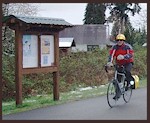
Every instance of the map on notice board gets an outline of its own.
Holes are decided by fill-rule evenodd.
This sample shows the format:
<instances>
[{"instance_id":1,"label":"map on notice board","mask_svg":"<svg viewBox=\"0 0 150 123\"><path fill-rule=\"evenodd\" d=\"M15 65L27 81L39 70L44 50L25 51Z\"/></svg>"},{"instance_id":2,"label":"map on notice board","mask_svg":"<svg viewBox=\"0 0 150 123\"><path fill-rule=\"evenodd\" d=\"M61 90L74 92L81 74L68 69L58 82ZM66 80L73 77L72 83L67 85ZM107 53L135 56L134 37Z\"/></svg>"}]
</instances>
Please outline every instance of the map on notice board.
<instances>
[{"instance_id":1,"label":"map on notice board","mask_svg":"<svg viewBox=\"0 0 150 123\"><path fill-rule=\"evenodd\" d=\"M46 40L42 41L42 54L50 54L50 41L49 40Z\"/></svg>"},{"instance_id":2,"label":"map on notice board","mask_svg":"<svg viewBox=\"0 0 150 123\"><path fill-rule=\"evenodd\" d=\"M38 44L37 39L38 39L36 35L23 35L22 46L23 44L23 68L25 68L38 67Z\"/></svg>"},{"instance_id":3,"label":"map on notice board","mask_svg":"<svg viewBox=\"0 0 150 123\"><path fill-rule=\"evenodd\" d=\"M42 67L47 66L52 66L54 62L54 36L52 35L42 35L41 38L41 65Z\"/></svg>"}]
</instances>

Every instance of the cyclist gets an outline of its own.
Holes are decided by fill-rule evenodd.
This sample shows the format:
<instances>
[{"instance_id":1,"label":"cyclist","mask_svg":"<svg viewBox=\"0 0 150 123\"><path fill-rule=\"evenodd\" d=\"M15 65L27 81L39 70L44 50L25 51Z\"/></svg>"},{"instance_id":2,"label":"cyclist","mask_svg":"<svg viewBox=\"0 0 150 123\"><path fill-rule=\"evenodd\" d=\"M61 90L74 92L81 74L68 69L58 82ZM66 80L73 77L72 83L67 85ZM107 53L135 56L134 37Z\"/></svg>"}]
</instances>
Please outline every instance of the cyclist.
<instances>
[{"instance_id":1,"label":"cyclist","mask_svg":"<svg viewBox=\"0 0 150 123\"><path fill-rule=\"evenodd\" d=\"M134 80L131 74L131 70L133 65L133 52L134 52L131 46L132 45L130 45L126 43L125 44L126 38L124 35L125 34L118 34L116 37L116 39L117 43L113 46L112 47L109 53L109 56L107 66L113 66L113 62L115 58L116 65L122 66L123 65L125 69L125 72L127 84L126 90L127 90L129 85L130 81L134 81ZM115 97L113 99L119 98L121 96L119 95L115 95Z\"/></svg>"}]
</instances>

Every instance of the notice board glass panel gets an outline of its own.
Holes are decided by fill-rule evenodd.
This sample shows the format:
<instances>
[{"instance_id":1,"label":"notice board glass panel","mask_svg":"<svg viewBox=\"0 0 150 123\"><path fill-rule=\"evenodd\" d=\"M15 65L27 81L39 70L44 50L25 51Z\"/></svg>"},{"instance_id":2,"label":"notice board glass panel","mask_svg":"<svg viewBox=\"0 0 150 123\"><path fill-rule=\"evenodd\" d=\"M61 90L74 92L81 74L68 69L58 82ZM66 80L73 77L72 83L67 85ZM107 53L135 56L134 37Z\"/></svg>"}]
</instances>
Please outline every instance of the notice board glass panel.
<instances>
[{"instance_id":1,"label":"notice board glass panel","mask_svg":"<svg viewBox=\"0 0 150 123\"><path fill-rule=\"evenodd\" d=\"M41 37L41 67L49 66L53 66L54 64L54 36L52 35L41 35L40 39Z\"/></svg>"},{"instance_id":2,"label":"notice board glass panel","mask_svg":"<svg viewBox=\"0 0 150 123\"><path fill-rule=\"evenodd\" d=\"M23 41L22 39L23 49L23 68L27 68L38 67L38 37L35 35L23 35Z\"/></svg>"}]
</instances>

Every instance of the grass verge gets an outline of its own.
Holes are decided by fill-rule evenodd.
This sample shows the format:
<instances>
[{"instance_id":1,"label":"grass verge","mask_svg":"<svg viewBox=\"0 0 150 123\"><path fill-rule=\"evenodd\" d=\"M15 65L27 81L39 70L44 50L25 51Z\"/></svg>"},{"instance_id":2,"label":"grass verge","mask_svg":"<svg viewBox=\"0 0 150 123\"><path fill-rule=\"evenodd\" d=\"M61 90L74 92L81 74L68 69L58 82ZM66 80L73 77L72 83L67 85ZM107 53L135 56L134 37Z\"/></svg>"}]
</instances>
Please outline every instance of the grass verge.
<instances>
[{"instance_id":1,"label":"grass verge","mask_svg":"<svg viewBox=\"0 0 150 123\"><path fill-rule=\"evenodd\" d=\"M83 88L79 88L75 91L68 92L62 93L60 93L60 97L59 101L54 101L53 98L53 94L47 95L40 95L34 96L27 98L24 99L22 105L20 105L16 107L15 100L13 101L6 102L2 102L2 113L3 115L10 114L14 113L21 112L38 108L49 106L53 105L60 104L73 101L84 99L88 98L93 97L104 95L106 94L107 90L107 86L108 84L104 85L102 85L98 87L91 87ZM141 79L139 83L139 88L143 87L147 87L147 79Z\"/></svg>"}]
</instances>

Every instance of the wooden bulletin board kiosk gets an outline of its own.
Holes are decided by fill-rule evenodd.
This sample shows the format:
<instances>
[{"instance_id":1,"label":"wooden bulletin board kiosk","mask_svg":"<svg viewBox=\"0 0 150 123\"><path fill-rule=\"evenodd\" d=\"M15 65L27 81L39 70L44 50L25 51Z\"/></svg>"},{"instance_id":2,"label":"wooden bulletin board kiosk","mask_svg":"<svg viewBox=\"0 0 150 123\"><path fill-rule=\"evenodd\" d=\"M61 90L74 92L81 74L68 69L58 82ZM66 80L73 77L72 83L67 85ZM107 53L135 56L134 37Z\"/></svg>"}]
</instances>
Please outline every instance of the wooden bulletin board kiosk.
<instances>
[{"instance_id":1,"label":"wooden bulletin board kiosk","mask_svg":"<svg viewBox=\"0 0 150 123\"><path fill-rule=\"evenodd\" d=\"M59 86L58 88L59 80L59 31L60 31L68 27L72 27L72 25L64 20L63 19L59 19L36 17L18 16L10 15L3 18L3 26L9 26L9 28L15 30L15 59L16 57L15 64L16 62L15 71L16 92L16 105L21 104L22 104L22 77L24 74L37 73L51 72L53 75L53 90L54 100L59 100Z\"/></svg>"}]
</instances>

